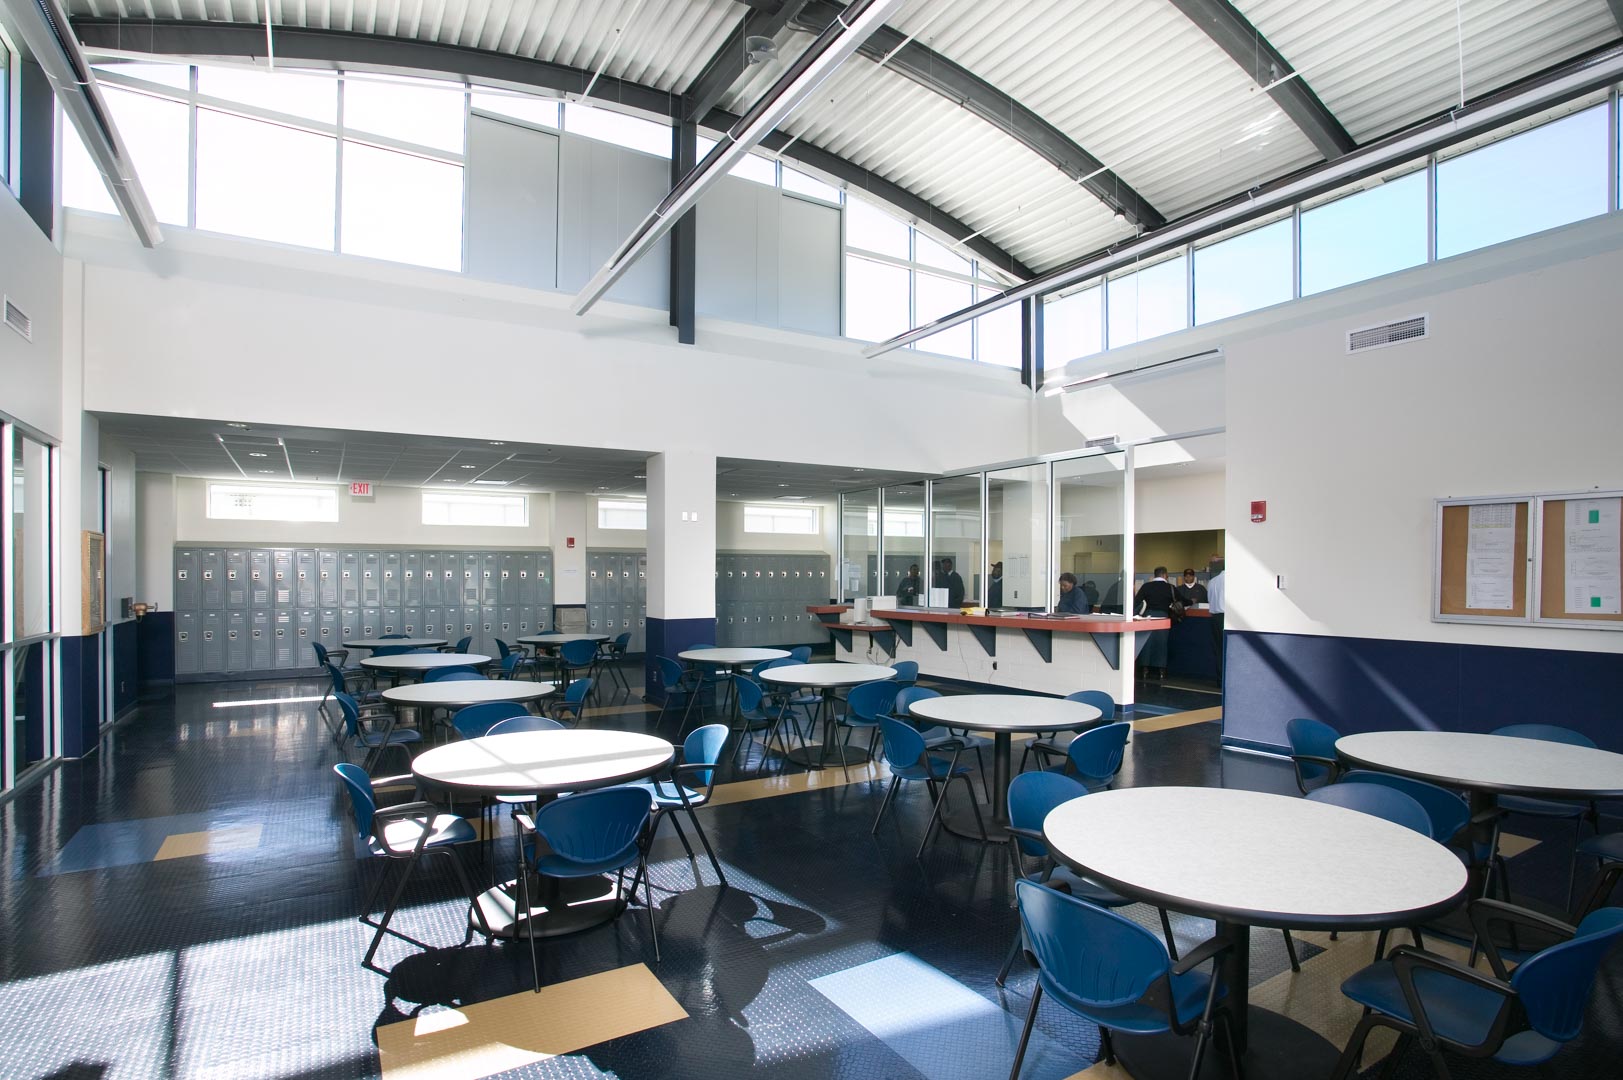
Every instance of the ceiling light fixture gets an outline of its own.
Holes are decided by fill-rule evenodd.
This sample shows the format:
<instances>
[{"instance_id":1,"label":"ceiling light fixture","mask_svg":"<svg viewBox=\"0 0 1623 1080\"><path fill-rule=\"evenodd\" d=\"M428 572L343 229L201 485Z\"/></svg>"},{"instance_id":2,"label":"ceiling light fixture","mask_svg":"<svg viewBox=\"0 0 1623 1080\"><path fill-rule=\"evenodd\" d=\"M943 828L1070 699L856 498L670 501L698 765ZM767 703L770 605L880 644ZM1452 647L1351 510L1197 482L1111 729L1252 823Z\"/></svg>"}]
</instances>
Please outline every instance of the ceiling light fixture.
<instances>
[{"instance_id":1,"label":"ceiling light fixture","mask_svg":"<svg viewBox=\"0 0 1623 1080\"><path fill-rule=\"evenodd\" d=\"M225 425L231 428L242 430L249 430L249 424L238 422L229 422Z\"/></svg>"},{"instance_id":2,"label":"ceiling light fixture","mask_svg":"<svg viewBox=\"0 0 1623 1080\"><path fill-rule=\"evenodd\" d=\"M265 458L269 455L263 452L250 452L249 456L253 458Z\"/></svg>"},{"instance_id":3,"label":"ceiling light fixture","mask_svg":"<svg viewBox=\"0 0 1623 1080\"><path fill-rule=\"evenodd\" d=\"M492 440L488 442L488 445L495 446L504 446L507 444L502 441Z\"/></svg>"},{"instance_id":4,"label":"ceiling light fixture","mask_svg":"<svg viewBox=\"0 0 1623 1080\"><path fill-rule=\"evenodd\" d=\"M464 464L459 467L462 469L469 470L476 469L477 466L469 464Z\"/></svg>"}]
</instances>

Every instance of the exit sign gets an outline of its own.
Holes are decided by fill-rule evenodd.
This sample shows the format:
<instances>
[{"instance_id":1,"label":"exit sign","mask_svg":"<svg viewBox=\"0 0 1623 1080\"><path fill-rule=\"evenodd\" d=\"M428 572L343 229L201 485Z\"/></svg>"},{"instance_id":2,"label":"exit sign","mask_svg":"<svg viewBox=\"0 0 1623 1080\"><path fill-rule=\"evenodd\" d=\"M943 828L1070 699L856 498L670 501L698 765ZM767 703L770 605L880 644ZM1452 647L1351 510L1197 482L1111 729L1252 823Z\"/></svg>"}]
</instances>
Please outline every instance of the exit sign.
<instances>
[{"instance_id":1,"label":"exit sign","mask_svg":"<svg viewBox=\"0 0 1623 1080\"><path fill-rule=\"evenodd\" d=\"M350 485L350 492L351 496L371 497L373 494L372 483L368 481L353 481Z\"/></svg>"}]
</instances>

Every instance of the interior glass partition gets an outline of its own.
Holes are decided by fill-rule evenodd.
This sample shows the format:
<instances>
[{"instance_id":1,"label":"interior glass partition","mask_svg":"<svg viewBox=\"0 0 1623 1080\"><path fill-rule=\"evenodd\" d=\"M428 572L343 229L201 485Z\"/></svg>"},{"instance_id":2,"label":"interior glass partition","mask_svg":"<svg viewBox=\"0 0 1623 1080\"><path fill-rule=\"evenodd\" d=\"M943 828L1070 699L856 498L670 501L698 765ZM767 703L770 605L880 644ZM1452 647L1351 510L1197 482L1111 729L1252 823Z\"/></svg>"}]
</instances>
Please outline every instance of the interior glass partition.
<instances>
[{"instance_id":1,"label":"interior glass partition","mask_svg":"<svg viewBox=\"0 0 1623 1080\"><path fill-rule=\"evenodd\" d=\"M982 544L982 522L983 518L981 473L930 481L930 567L920 567L930 571L943 558L951 559L965 584L965 603L983 603L982 584L986 568Z\"/></svg>"},{"instance_id":2,"label":"interior glass partition","mask_svg":"<svg viewBox=\"0 0 1623 1080\"><path fill-rule=\"evenodd\" d=\"M50 447L14 431L11 489L12 564L9 590L13 605L12 638L18 640L49 633L52 627L50 606L52 577L49 554L50 522Z\"/></svg>"},{"instance_id":3,"label":"interior glass partition","mask_svg":"<svg viewBox=\"0 0 1623 1080\"><path fill-rule=\"evenodd\" d=\"M1001 596L1003 607L1037 610L1049 607L1051 591L1048 464L1034 464L987 473L988 558L992 564L1002 563Z\"/></svg>"},{"instance_id":4,"label":"interior glass partition","mask_svg":"<svg viewBox=\"0 0 1623 1080\"><path fill-rule=\"evenodd\" d=\"M1054 461L1056 579L1061 572L1073 572L1092 612L1122 612L1124 592L1128 587L1123 560L1125 452L1115 452Z\"/></svg>"},{"instance_id":5,"label":"interior glass partition","mask_svg":"<svg viewBox=\"0 0 1623 1080\"><path fill-rule=\"evenodd\" d=\"M879 488L844 493L840 497L840 530L842 555L839 590L841 602L849 602L857 598L878 594L878 544Z\"/></svg>"},{"instance_id":6,"label":"interior glass partition","mask_svg":"<svg viewBox=\"0 0 1623 1080\"><path fill-rule=\"evenodd\" d=\"M925 486L923 482L891 486L884 489L881 520L884 542L883 558L884 566L879 595L895 595L899 583L906 575L910 567L917 565L921 582L927 578L924 565L925 539Z\"/></svg>"}]
</instances>

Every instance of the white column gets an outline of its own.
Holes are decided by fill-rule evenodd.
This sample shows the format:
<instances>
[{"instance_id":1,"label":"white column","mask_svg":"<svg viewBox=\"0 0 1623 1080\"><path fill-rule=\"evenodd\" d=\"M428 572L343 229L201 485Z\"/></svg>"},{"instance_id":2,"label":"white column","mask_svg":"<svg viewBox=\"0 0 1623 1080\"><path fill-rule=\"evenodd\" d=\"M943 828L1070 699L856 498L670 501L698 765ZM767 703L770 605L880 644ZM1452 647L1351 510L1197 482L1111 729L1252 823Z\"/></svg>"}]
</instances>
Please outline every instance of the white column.
<instances>
[{"instance_id":1,"label":"white column","mask_svg":"<svg viewBox=\"0 0 1623 1080\"><path fill-rule=\"evenodd\" d=\"M663 693L654 658L661 655L671 657L694 644L715 642L716 494L716 456L683 450L656 454L647 460L647 538L648 556L647 683L651 696L658 697Z\"/></svg>"},{"instance_id":2,"label":"white column","mask_svg":"<svg viewBox=\"0 0 1623 1080\"><path fill-rule=\"evenodd\" d=\"M584 493L556 492L551 497L551 522L549 534L554 555L554 605L584 605L586 601L586 585L585 578L588 499ZM570 549L568 541L572 536L575 546Z\"/></svg>"}]
</instances>

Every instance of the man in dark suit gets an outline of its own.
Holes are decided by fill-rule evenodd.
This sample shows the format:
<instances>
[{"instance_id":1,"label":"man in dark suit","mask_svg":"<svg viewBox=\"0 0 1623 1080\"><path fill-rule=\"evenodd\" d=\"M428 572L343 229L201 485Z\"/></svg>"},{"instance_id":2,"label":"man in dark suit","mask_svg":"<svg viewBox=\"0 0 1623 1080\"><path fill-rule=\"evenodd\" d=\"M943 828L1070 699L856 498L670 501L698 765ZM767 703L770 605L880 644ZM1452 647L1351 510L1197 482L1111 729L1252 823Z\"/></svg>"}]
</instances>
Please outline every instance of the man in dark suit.
<instances>
[{"instance_id":1,"label":"man in dark suit","mask_svg":"<svg viewBox=\"0 0 1623 1080\"><path fill-rule=\"evenodd\" d=\"M1196 580L1196 575L1193 569L1186 568L1182 574L1182 580L1174 589L1177 599L1187 606L1207 603L1207 590L1205 586Z\"/></svg>"},{"instance_id":2,"label":"man in dark suit","mask_svg":"<svg viewBox=\"0 0 1623 1080\"><path fill-rule=\"evenodd\" d=\"M1159 618L1168 617L1171 604L1176 598L1173 587L1166 579L1167 570L1163 565L1154 568L1154 577L1139 588L1134 598L1133 614ZM1146 679L1164 678L1166 673L1168 642L1170 634L1168 630L1149 631L1148 640L1139 655Z\"/></svg>"},{"instance_id":3,"label":"man in dark suit","mask_svg":"<svg viewBox=\"0 0 1623 1080\"><path fill-rule=\"evenodd\" d=\"M942 558L936 579L932 584L932 588L945 588L948 592L947 607L957 608L962 605L965 594L965 586L961 577L953 568L953 561L949 558Z\"/></svg>"}]
</instances>

